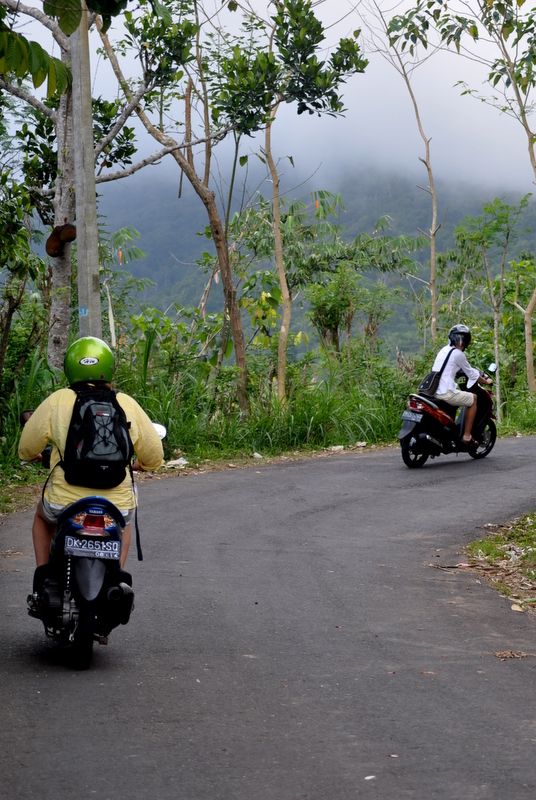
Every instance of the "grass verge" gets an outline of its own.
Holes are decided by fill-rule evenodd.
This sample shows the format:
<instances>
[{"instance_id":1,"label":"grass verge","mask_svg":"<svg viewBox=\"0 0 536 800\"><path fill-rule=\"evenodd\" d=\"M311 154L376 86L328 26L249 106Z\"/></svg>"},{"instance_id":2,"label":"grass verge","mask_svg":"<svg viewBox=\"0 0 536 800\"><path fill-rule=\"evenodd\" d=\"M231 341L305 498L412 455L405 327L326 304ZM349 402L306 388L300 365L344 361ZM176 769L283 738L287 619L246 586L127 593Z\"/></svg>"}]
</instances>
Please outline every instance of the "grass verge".
<instances>
[{"instance_id":1,"label":"grass verge","mask_svg":"<svg viewBox=\"0 0 536 800\"><path fill-rule=\"evenodd\" d=\"M470 568L481 575L504 596L513 601L513 610L536 612L536 511L501 525L487 524L488 532L485 537L468 545L466 551L470 559Z\"/></svg>"}]
</instances>

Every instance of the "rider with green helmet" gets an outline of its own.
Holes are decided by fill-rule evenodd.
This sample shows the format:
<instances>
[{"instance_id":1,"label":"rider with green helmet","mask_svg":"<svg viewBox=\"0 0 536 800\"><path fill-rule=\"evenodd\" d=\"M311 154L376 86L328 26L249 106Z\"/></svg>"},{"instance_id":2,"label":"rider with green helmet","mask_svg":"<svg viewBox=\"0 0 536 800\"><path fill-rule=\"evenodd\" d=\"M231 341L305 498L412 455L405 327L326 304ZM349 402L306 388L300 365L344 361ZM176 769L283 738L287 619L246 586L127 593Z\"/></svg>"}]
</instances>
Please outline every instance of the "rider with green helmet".
<instances>
[{"instance_id":1,"label":"rider with green helmet","mask_svg":"<svg viewBox=\"0 0 536 800\"><path fill-rule=\"evenodd\" d=\"M137 502L130 474L115 488L97 490L68 483L60 462L65 451L65 445L78 390L98 389L110 389L115 370L115 361L112 349L103 341L95 337L83 337L74 342L66 352L64 369L70 387L58 390L44 400L33 413L24 426L19 444L19 457L25 461L35 461L50 440L53 444L50 462L51 472L42 497L38 504L32 530L37 567L48 562L51 542L59 515L66 506L84 497L97 494L111 501L121 512L125 519L126 525L123 535L122 567L126 558L130 541L130 524ZM153 470L162 465L163 451L160 439L147 415L135 400L125 393L117 392L116 399L125 414L139 467L146 470Z\"/></svg>"},{"instance_id":2,"label":"rider with green helmet","mask_svg":"<svg viewBox=\"0 0 536 800\"><path fill-rule=\"evenodd\" d=\"M64 370L70 386L81 382L102 381L111 383L115 372L115 361L112 350L104 341L95 337L83 337L74 342L67 350L64 362Z\"/></svg>"}]
</instances>

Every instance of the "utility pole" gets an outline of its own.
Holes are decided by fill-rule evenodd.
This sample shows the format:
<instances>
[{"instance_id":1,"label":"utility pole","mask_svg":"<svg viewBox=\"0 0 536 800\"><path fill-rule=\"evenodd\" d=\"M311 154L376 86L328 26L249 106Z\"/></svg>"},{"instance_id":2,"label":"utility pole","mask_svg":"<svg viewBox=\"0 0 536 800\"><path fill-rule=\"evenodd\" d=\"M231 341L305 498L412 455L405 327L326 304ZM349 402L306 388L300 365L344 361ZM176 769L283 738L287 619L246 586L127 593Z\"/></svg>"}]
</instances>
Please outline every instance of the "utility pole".
<instances>
[{"instance_id":1,"label":"utility pole","mask_svg":"<svg viewBox=\"0 0 536 800\"><path fill-rule=\"evenodd\" d=\"M71 50L73 82L72 86L74 129L75 183L77 241L78 287L79 323L80 336L94 336L102 339L102 327L99 270L97 216L95 184L93 128L88 27L88 13L85 0L81 0L82 16L78 28L71 36Z\"/></svg>"}]
</instances>

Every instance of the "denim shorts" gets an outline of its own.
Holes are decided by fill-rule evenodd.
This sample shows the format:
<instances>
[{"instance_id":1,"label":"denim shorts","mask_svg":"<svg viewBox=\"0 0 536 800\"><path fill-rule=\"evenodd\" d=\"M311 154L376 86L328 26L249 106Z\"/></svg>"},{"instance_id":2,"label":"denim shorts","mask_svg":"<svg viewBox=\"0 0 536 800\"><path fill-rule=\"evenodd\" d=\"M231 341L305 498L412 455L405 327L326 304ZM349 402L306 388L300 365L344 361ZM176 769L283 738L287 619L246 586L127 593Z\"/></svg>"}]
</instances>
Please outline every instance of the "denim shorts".
<instances>
[{"instance_id":1,"label":"denim shorts","mask_svg":"<svg viewBox=\"0 0 536 800\"><path fill-rule=\"evenodd\" d=\"M55 524L58 520L59 516L67 506L65 506L49 502L46 498L42 498L43 512L48 521ZM134 515L135 509L120 510L125 522L125 526L130 523Z\"/></svg>"}]
</instances>

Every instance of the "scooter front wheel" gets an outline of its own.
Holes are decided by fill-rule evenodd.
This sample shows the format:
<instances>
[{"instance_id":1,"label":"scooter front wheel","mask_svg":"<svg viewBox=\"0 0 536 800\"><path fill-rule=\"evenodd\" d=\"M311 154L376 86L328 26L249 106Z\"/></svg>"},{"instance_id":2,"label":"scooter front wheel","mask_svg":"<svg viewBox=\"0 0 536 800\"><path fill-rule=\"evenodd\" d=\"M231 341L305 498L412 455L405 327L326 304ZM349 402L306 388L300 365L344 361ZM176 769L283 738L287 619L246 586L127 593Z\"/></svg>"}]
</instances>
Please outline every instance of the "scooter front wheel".
<instances>
[{"instance_id":1,"label":"scooter front wheel","mask_svg":"<svg viewBox=\"0 0 536 800\"><path fill-rule=\"evenodd\" d=\"M494 421L490 419L484 428L482 436L477 447L468 450L470 456L475 459L481 459L487 456L493 448L496 441L497 433Z\"/></svg>"},{"instance_id":2,"label":"scooter front wheel","mask_svg":"<svg viewBox=\"0 0 536 800\"><path fill-rule=\"evenodd\" d=\"M416 451L417 439L413 432L408 434L400 440L401 444L402 457L405 464L408 468L419 468L423 466L429 457L427 453L418 452Z\"/></svg>"},{"instance_id":3,"label":"scooter front wheel","mask_svg":"<svg viewBox=\"0 0 536 800\"><path fill-rule=\"evenodd\" d=\"M71 646L71 663L73 668L79 670L84 670L88 669L91 663L93 651L94 632L96 605L96 601L88 601L84 599L80 599L79 604L79 614L78 623Z\"/></svg>"}]
</instances>

